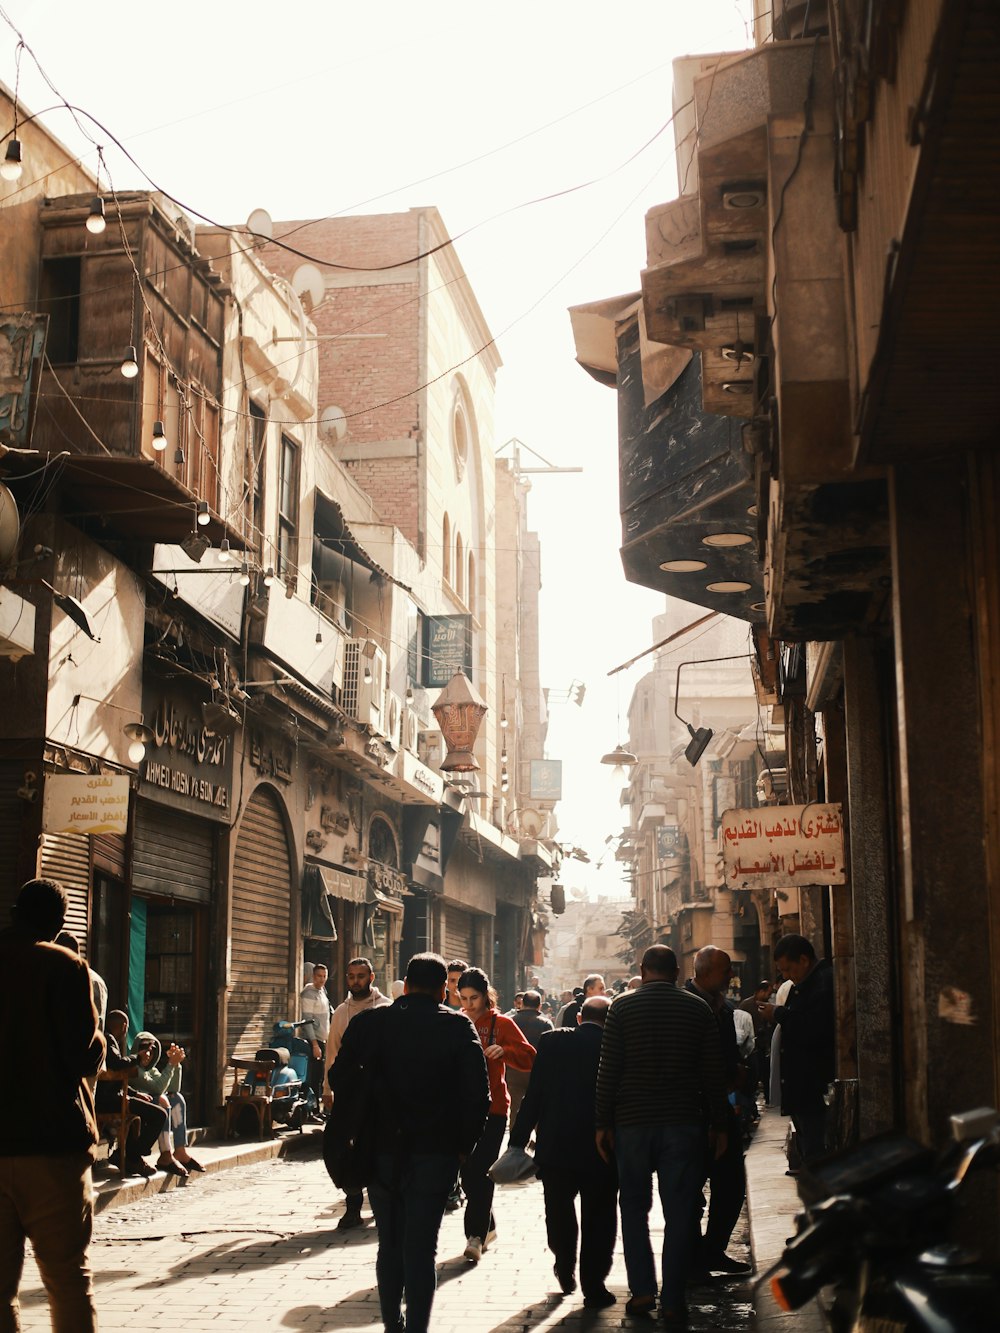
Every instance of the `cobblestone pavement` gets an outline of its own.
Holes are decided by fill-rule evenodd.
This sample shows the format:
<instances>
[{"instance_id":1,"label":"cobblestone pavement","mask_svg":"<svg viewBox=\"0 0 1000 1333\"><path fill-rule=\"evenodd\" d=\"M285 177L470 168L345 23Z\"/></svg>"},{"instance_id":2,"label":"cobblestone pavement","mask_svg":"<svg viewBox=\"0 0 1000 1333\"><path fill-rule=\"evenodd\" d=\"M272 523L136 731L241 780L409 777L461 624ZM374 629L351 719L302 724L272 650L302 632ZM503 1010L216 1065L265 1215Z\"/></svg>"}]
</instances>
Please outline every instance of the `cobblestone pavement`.
<instances>
[{"instance_id":1,"label":"cobblestone pavement","mask_svg":"<svg viewBox=\"0 0 1000 1333\"><path fill-rule=\"evenodd\" d=\"M343 1198L329 1183L320 1159L280 1159L204 1177L167 1193L100 1213L96 1221L92 1257L102 1329L221 1331L299 1330L303 1333L381 1333L374 1273L376 1228L337 1234L336 1224L343 1211ZM433 1333L520 1333L525 1330L655 1328L651 1321L626 1319L623 1308L628 1295L619 1241L609 1285L620 1301L608 1312L584 1312L579 1292L569 1297L559 1295L544 1234L541 1187L498 1190L495 1209L500 1237L475 1269L461 1258L464 1241L461 1213L446 1214L439 1244L439 1285L433 1317ZM691 1289L691 1328L699 1333L743 1333L751 1327L751 1292L745 1283ZM37 1270L29 1259L22 1284L23 1329L49 1330L48 1308ZM746 1229L743 1220L729 1252L746 1258ZM654 1230L663 1226L654 1204Z\"/></svg>"}]
</instances>

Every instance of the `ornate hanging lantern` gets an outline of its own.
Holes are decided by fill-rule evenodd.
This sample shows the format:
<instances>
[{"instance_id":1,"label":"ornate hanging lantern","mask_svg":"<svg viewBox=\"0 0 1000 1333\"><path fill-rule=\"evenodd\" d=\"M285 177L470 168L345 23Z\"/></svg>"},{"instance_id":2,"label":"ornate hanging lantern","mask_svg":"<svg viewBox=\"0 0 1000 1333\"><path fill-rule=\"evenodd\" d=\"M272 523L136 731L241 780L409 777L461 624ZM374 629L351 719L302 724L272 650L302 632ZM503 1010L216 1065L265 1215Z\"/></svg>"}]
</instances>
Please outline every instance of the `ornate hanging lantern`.
<instances>
[{"instance_id":1,"label":"ornate hanging lantern","mask_svg":"<svg viewBox=\"0 0 1000 1333\"><path fill-rule=\"evenodd\" d=\"M481 700L461 669L455 671L447 686L443 689L431 710L434 715L448 748L447 754L440 766L442 772L461 772L475 770L480 767L473 750L487 706Z\"/></svg>"}]
</instances>

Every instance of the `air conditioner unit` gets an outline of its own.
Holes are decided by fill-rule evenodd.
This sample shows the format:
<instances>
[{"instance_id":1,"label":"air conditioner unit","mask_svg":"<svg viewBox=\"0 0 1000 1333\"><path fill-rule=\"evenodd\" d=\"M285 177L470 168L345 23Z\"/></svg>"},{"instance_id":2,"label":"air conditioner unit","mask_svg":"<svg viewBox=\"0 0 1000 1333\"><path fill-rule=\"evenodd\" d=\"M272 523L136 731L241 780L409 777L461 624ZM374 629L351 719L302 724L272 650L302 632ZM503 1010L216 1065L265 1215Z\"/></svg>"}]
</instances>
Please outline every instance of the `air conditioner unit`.
<instances>
[{"instance_id":1,"label":"air conditioner unit","mask_svg":"<svg viewBox=\"0 0 1000 1333\"><path fill-rule=\"evenodd\" d=\"M336 580L319 581L317 585L316 604L318 610L343 629L347 630L346 591L343 582Z\"/></svg>"},{"instance_id":2,"label":"air conditioner unit","mask_svg":"<svg viewBox=\"0 0 1000 1333\"><path fill-rule=\"evenodd\" d=\"M389 745L394 749L398 750L401 746L401 733L403 710L402 700L394 691L386 689L383 712L383 734Z\"/></svg>"},{"instance_id":3,"label":"air conditioner unit","mask_svg":"<svg viewBox=\"0 0 1000 1333\"><path fill-rule=\"evenodd\" d=\"M379 734L384 734L384 720L386 655L371 639L351 639L346 642L344 667L342 700L344 709L350 717ZM365 679L366 671L370 679Z\"/></svg>"},{"instance_id":4,"label":"air conditioner unit","mask_svg":"<svg viewBox=\"0 0 1000 1333\"><path fill-rule=\"evenodd\" d=\"M417 754L421 762L431 768L439 770L446 753L444 738L440 730L423 730L418 733L417 744Z\"/></svg>"},{"instance_id":5,"label":"air conditioner unit","mask_svg":"<svg viewBox=\"0 0 1000 1333\"><path fill-rule=\"evenodd\" d=\"M403 747L414 754L418 754L418 739L421 729L420 719L414 710L406 707L403 712L401 741Z\"/></svg>"}]
</instances>

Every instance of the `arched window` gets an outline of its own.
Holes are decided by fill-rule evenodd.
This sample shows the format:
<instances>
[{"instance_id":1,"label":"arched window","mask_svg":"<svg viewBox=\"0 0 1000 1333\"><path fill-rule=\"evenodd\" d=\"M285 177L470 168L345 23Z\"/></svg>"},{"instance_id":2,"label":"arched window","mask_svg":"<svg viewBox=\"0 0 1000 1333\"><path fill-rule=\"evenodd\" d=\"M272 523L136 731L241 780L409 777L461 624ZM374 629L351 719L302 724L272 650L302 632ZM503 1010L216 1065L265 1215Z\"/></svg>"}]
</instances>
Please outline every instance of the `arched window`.
<instances>
[{"instance_id":1,"label":"arched window","mask_svg":"<svg viewBox=\"0 0 1000 1333\"><path fill-rule=\"evenodd\" d=\"M463 542L460 534L456 533L455 546L455 565L454 586L456 592L461 599L463 594L464 554Z\"/></svg>"},{"instance_id":2,"label":"arched window","mask_svg":"<svg viewBox=\"0 0 1000 1333\"><path fill-rule=\"evenodd\" d=\"M477 588L476 563L474 554L471 548L468 554L468 571L466 601L471 613L476 615Z\"/></svg>"},{"instance_id":3,"label":"arched window","mask_svg":"<svg viewBox=\"0 0 1000 1333\"><path fill-rule=\"evenodd\" d=\"M449 518L446 513L443 518L442 529L442 577L445 582L450 582L451 578L451 531Z\"/></svg>"}]
</instances>

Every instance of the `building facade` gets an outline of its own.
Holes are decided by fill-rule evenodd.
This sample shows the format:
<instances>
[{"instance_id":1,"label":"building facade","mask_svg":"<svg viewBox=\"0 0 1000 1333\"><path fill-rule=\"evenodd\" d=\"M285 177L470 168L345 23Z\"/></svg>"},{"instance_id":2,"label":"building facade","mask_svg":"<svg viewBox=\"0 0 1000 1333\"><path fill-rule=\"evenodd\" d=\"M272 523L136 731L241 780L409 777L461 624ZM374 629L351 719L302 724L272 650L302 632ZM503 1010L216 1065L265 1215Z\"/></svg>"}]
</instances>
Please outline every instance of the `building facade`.
<instances>
[{"instance_id":1,"label":"building facade","mask_svg":"<svg viewBox=\"0 0 1000 1333\"><path fill-rule=\"evenodd\" d=\"M752 629L760 679L783 711L789 805L828 801L844 812L846 882L791 887L801 928L834 963L838 1005L839 1097L856 1101L856 1122L863 1134L899 1126L924 1140L942 1141L950 1114L1000 1097L997 776L996 384L971 370L970 354L993 315L999 273L994 235L1000 203L995 162L998 38L991 5L923 0L906 5L760 5L753 51L687 59L674 67L681 194L646 216L647 260L639 291L579 311L578 348L594 373L617 384L621 406L622 497L631 517L623 550L630 578L742 619ZM653 413L676 429L677 447L663 453L638 429ZM996 1247L997 1208L982 1199L978 1238ZM634 466L648 446L652 471ZM961 781L945 756L961 755Z\"/></svg>"}]
</instances>

